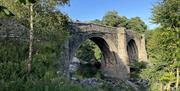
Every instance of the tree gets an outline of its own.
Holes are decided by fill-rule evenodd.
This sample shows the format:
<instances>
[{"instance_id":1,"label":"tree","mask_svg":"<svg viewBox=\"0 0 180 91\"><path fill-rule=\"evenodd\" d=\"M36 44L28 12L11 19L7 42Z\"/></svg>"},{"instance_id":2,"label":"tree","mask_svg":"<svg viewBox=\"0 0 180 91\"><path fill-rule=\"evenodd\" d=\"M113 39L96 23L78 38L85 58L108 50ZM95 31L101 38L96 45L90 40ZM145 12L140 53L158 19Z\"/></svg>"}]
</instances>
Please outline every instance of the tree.
<instances>
[{"instance_id":1,"label":"tree","mask_svg":"<svg viewBox=\"0 0 180 91\"><path fill-rule=\"evenodd\" d=\"M180 21L179 23L180 17L179 11L180 5L180 0L161 0L160 2L156 3L152 9L152 22L156 23L157 24L161 24L162 26L173 27L180 27Z\"/></svg>"},{"instance_id":2,"label":"tree","mask_svg":"<svg viewBox=\"0 0 180 91\"><path fill-rule=\"evenodd\" d=\"M116 27L120 26L125 27L127 23L128 19L127 17L123 16L119 16L117 12L115 11L109 11L104 15L102 20L96 19L92 21L90 21L90 23L101 24L109 26Z\"/></svg>"},{"instance_id":3,"label":"tree","mask_svg":"<svg viewBox=\"0 0 180 91\"><path fill-rule=\"evenodd\" d=\"M32 58L33 46L32 48L33 42L33 37L34 39L33 33L33 29L34 31L33 26L33 4L37 1L33 0L29 0L28 4L29 3L30 20L29 23L30 24L29 37L29 49L28 64L28 73L30 73L32 68ZM59 4L66 4L68 0L56 0L58 1L52 0L52 4L53 2L57 2ZM26 0L20 0L20 2L26 4Z\"/></svg>"},{"instance_id":4,"label":"tree","mask_svg":"<svg viewBox=\"0 0 180 91\"><path fill-rule=\"evenodd\" d=\"M147 29L147 25L139 18L141 17L133 17L135 18L130 18L132 19L128 20L127 26L126 24L126 28L136 31L140 33L144 33Z\"/></svg>"},{"instance_id":5,"label":"tree","mask_svg":"<svg viewBox=\"0 0 180 91\"><path fill-rule=\"evenodd\" d=\"M128 25L128 21L129 19L127 17L123 16L119 16L119 20L120 24L117 26L126 27L127 23Z\"/></svg>"},{"instance_id":6,"label":"tree","mask_svg":"<svg viewBox=\"0 0 180 91\"><path fill-rule=\"evenodd\" d=\"M19 91L26 91L26 90L30 91L39 90L39 91L46 90L52 91L61 90L68 87L64 87L60 86L59 82L64 82L61 80L56 80L56 82L52 81L52 79L61 79L61 77L56 73L58 68L59 68L59 57L61 50L60 46L64 43L63 42L67 36L68 32L64 29L66 26L68 22L68 17L62 13L53 11L43 11L36 13L36 7L34 3L34 12L33 16L34 20L33 21L34 33L33 33L35 38L39 39L41 41L33 41L33 55L32 68L31 75L26 75L27 71L25 67L27 63L25 60L27 59L28 51L28 44L27 46L28 41L19 41L19 37L17 40L15 39L4 40L0 42L1 49L0 50L0 70L1 68L0 75L0 90L4 91L8 90ZM25 29L29 29L29 22ZM15 21L17 23L21 26L22 25L18 23L25 23L23 22L17 22ZM23 35L26 35L26 32L23 31ZM4 27L0 23L0 28ZM23 30L19 29L21 30L17 30L19 33ZM10 25L5 27L11 27L12 22ZM29 5L22 5L27 7ZM12 29L15 30L15 28L10 28ZM18 21L21 19L17 19ZM22 38L21 35L20 38ZM15 0L10 0L13 1Z\"/></svg>"},{"instance_id":7,"label":"tree","mask_svg":"<svg viewBox=\"0 0 180 91\"><path fill-rule=\"evenodd\" d=\"M33 52L32 71L30 76L26 75L27 71L25 65L28 63L24 60L26 60L28 56L28 41L22 41L21 39L25 37L26 35L26 31L21 32L23 33L22 38L20 34L20 38L14 39L9 38L8 40L6 39L1 38L0 43L1 48L0 49L0 85L1 86L0 91L11 91L9 90L18 91L33 91L35 90L42 91L46 90L46 87L48 87L47 90L52 91L60 90L56 88L63 88L61 87L63 86L57 87L60 85L59 82L63 82L64 80L61 75L60 75L56 73L59 69L59 64L60 52L62 51L60 46L62 46L68 35L67 27L66 26L68 22L68 17L62 13L60 12L49 11L48 13L46 12L42 12L35 16L34 19L34 35L35 39L39 39L34 41L33 46ZM20 32L22 28L16 28L16 26L17 22L15 21L14 20L15 24L11 22L8 26L4 24L0 26L1 30L1 32L4 26L4 30L10 31L9 30ZM55 82L51 80L54 79L63 79ZM21 24L18 23L21 27ZM28 29L23 26L25 29ZM44 84L44 83L48 83L49 84ZM11 27L13 28L8 28Z\"/></svg>"},{"instance_id":8,"label":"tree","mask_svg":"<svg viewBox=\"0 0 180 91\"><path fill-rule=\"evenodd\" d=\"M28 61L28 73L30 73L32 68L32 58L33 46L32 48L33 42L33 37L34 39L33 32L34 28L33 27L33 3L31 2L29 2L29 6L30 18L29 22L30 26L29 33L29 48Z\"/></svg>"},{"instance_id":9,"label":"tree","mask_svg":"<svg viewBox=\"0 0 180 91\"><path fill-rule=\"evenodd\" d=\"M20 16L21 16L21 17L25 15L29 12L29 49L28 64L28 73L30 73L32 68L32 60L33 44L33 37L34 39L33 32L34 28L33 27L33 20L34 10L33 12L34 8L33 5L37 3L38 2L40 2L40 4L45 3L44 7L45 6L55 5L57 4L61 5L68 4L69 2L69 0L51 0L47 1L31 0L20 0L16 1L16 3L12 1L4 1L6 0L2 1L2 3L6 4L7 6L8 7L12 9L13 11L16 10L18 10L13 13L17 13L14 15ZM26 14L21 14L21 11L25 9L26 11L27 10L28 11L24 13ZM20 6L22 6L26 7L28 4L29 8L24 8ZM0 10L4 10L6 9L2 9ZM43 7L43 6L44 5L40 6ZM17 8L19 9L16 9Z\"/></svg>"},{"instance_id":10,"label":"tree","mask_svg":"<svg viewBox=\"0 0 180 91\"><path fill-rule=\"evenodd\" d=\"M149 78L153 81L154 81L152 85L157 81L161 82L163 85L167 85L168 88L170 84L171 83L175 81L175 76L179 76L175 74L175 69L179 63L176 63L178 62L174 60L175 56L175 54L173 54L177 51L176 44L175 46L174 42L176 39L175 33L169 29L162 27L160 27L155 29L147 32L149 32L149 33L147 41L147 50L149 57L150 62L151 60L151 69L148 68L148 70L152 70L148 73Z\"/></svg>"},{"instance_id":11,"label":"tree","mask_svg":"<svg viewBox=\"0 0 180 91\"><path fill-rule=\"evenodd\" d=\"M119 25L120 21L119 20L119 16L117 12L115 11L109 11L104 15L106 16L103 16L102 22L103 24L108 26L117 27Z\"/></svg>"},{"instance_id":12,"label":"tree","mask_svg":"<svg viewBox=\"0 0 180 91\"><path fill-rule=\"evenodd\" d=\"M163 44L167 46L169 43L169 37L171 37L175 36L176 37L172 39L170 43L173 45L167 48L166 47L166 51L168 48L169 50L174 49L174 52L172 52L173 60L168 60L171 61L176 61L176 63L179 63L180 58L179 57L180 50L179 47L180 41L179 37L180 29L180 16L179 12L180 4L180 0L163 0L154 5L153 9L152 10L152 21L155 23L160 24L162 27L167 28L165 29L170 31L166 31L168 32L163 34L164 35L168 35L167 33L169 33L172 35L167 37L166 38L165 36L164 41L167 41ZM177 73L176 74L177 78L176 85L176 90L178 90L179 80L179 70L180 64L176 66Z\"/></svg>"},{"instance_id":13,"label":"tree","mask_svg":"<svg viewBox=\"0 0 180 91\"><path fill-rule=\"evenodd\" d=\"M115 11L108 11L103 17L102 21L98 20L96 20L92 21L92 22L100 24L102 24L113 27L126 27L128 29L139 32L140 33L144 33L147 29L147 25L139 18L141 17L134 17L130 19L126 18L128 17L123 16L119 16L117 12Z\"/></svg>"}]
</instances>

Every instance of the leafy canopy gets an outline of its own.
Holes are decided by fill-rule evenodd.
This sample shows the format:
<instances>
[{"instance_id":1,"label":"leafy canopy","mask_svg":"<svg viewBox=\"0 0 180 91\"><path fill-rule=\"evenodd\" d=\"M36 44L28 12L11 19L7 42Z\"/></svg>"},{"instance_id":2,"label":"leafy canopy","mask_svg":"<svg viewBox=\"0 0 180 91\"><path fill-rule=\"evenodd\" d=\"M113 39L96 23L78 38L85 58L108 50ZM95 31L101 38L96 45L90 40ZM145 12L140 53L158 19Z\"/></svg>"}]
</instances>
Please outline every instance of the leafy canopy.
<instances>
[{"instance_id":1,"label":"leafy canopy","mask_svg":"<svg viewBox=\"0 0 180 91\"><path fill-rule=\"evenodd\" d=\"M126 27L128 29L139 32L140 33L144 33L147 29L147 25L139 18L141 17L134 17L130 19L126 18L128 17L123 16L119 16L117 11L109 11L103 16L102 20L99 20L97 19L93 21L91 21L91 23L100 24L107 25L105 26L118 27Z\"/></svg>"},{"instance_id":2,"label":"leafy canopy","mask_svg":"<svg viewBox=\"0 0 180 91\"><path fill-rule=\"evenodd\" d=\"M161 0L161 1L155 4L152 10L152 21L155 23L163 25L161 26L176 27L180 27L180 0Z\"/></svg>"},{"instance_id":3,"label":"leafy canopy","mask_svg":"<svg viewBox=\"0 0 180 91\"><path fill-rule=\"evenodd\" d=\"M110 26L117 27L119 23L119 17L117 12L115 11L108 11L105 15L102 20L103 24L106 25Z\"/></svg>"},{"instance_id":4,"label":"leafy canopy","mask_svg":"<svg viewBox=\"0 0 180 91\"><path fill-rule=\"evenodd\" d=\"M70 0L1 0L0 3L0 16L3 16L4 14L8 16L10 16L14 15L19 18L23 18L27 16L28 14L28 6L27 8L28 3L32 3L34 4L34 8L33 6L35 12L42 11L42 10L45 11L49 10L52 11L54 10L56 5L64 5L69 4Z\"/></svg>"},{"instance_id":5,"label":"leafy canopy","mask_svg":"<svg viewBox=\"0 0 180 91\"><path fill-rule=\"evenodd\" d=\"M128 22L126 26L126 28L131 29L137 31L141 33L145 32L147 29L147 25L139 18L141 17L133 17L135 18L131 18Z\"/></svg>"}]
</instances>

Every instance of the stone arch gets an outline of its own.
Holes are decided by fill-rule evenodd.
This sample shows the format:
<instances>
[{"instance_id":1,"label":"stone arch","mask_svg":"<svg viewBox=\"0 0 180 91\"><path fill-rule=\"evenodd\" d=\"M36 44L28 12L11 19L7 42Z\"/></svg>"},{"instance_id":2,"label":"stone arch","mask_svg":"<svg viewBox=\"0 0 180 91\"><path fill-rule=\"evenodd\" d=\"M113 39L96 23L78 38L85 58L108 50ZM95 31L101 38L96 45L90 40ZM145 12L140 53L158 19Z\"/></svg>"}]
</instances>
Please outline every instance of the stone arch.
<instances>
[{"instance_id":1,"label":"stone arch","mask_svg":"<svg viewBox=\"0 0 180 91\"><path fill-rule=\"evenodd\" d=\"M134 62L138 60L138 48L134 39L132 39L127 43L127 47L128 57L130 65L134 63Z\"/></svg>"},{"instance_id":2,"label":"stone arch","mask_svg":"<svg viewBox=\"0 0 180 91\"><path fill-rule=\"evenodd\" d=\"M113 51L112 53L110 46L113 46L113 44L109 44L106 40L105 38L105 34L101 33L96 33L98 34L94 33L80 33L78 34L74 34L69 38L67 43L65 43L66 45L64 47L64 52L61 56L62 64L61 66L63 67L63 73L64 71L65 75L68 75L69 73L70 72L66 69L69 69L69 64L72 62L73 58L74 57L76 52L81 45L83 41L87 40L88 39L89 39L95 43L99 47L101 51L103 56L103 60L101 61L101 65L102 69L101 67L102 73L108 73L106 72L110 70L108 69L111 69L116 62L117 60L116 61L116 56L115 56Z\"/></svg>"}]
</instances>

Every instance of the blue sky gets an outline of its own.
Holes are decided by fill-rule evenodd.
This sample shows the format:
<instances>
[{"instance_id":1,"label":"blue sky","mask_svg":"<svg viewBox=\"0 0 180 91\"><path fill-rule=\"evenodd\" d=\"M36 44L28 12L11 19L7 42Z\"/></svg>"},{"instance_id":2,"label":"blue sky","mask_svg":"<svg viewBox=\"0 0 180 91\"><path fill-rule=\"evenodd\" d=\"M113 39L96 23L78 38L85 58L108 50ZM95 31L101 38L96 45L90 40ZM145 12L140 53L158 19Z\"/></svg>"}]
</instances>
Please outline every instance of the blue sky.
<instances>
[{"instance_id":1,"label":"blue sky","mask_svg":"<svg viewBox=\"0 0 180 91\"><path fill-rule=\"evenodd\" d=\"M142 20L147 24L149 29L151 29L158 26L150 23L151 11L152 5L158 0L70 0L70 6L63 6L59 7L60 10L69 15L71 19L75 20L79 20L84 22L96 19L102 19L106 12L110 10L114 10L118 12L119 15L128 17L129 18L137 16L141 17Z\"/></svg>"}]
</instances>

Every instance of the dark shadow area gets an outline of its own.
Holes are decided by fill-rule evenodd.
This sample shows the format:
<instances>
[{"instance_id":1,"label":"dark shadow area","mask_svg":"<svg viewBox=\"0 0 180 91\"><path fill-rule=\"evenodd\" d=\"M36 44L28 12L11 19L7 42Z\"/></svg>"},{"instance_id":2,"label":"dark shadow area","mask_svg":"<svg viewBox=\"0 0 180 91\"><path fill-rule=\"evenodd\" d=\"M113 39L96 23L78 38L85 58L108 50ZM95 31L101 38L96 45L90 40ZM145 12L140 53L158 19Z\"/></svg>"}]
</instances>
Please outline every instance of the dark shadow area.
<instances>
[{"instance_id":1,"label":"dark shadow area","mask_svg":"<svg viewBox=\"0 0 180 91\"><path fill-rule=\"evenodd\" d=\"M138 53L137 46L134 40L132 39L128 42L127 49L128 55L130 66L130 72L132 72L136 71L136 66L135 68L136 64L135 64L138 59Z\"/></svg>"}]
</instances>

